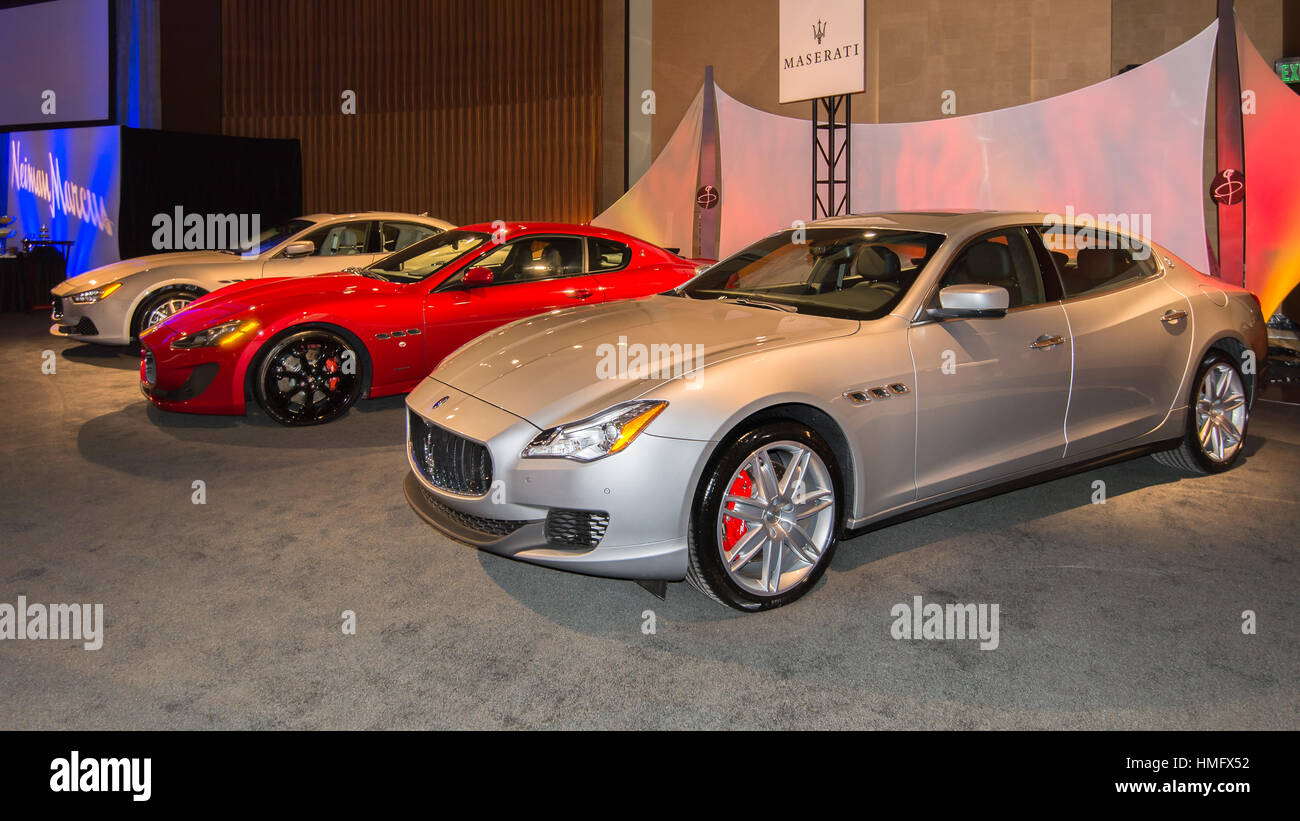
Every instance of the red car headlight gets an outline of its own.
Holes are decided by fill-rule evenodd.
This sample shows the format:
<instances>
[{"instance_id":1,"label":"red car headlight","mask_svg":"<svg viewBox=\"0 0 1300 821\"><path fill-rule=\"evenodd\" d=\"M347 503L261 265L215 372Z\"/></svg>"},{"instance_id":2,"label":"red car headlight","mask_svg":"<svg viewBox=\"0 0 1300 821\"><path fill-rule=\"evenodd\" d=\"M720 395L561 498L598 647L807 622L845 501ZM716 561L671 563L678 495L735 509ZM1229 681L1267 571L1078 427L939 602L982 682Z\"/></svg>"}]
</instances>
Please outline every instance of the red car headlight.
<instances>
[{"instance_id":1,"label":"red car headlight","mask_svg":"<svg viewBox=\"0 0 1300 821\"><path fill-rule=\"evenodd\" d=\"M239 343L257 330L259 323L255 320L246 319L226 321L197 332L179 337L171 342L172 349L187 349L211 347L229 347Z\"/></svg>"}]
</instances>

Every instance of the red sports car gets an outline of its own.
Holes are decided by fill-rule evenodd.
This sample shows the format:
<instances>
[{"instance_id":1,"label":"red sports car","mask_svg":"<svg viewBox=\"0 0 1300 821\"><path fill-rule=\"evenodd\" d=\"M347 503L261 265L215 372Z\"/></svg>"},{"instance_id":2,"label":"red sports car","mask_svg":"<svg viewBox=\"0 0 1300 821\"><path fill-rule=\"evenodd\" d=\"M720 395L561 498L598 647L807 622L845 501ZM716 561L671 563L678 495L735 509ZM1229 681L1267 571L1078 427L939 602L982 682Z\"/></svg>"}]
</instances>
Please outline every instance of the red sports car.
<instances>
[{"instance_id":1,"label":"red sports car","mask_svg":"<svg viewBox=\"0 0 1300 821\"><path fill-rule=\"evenodd\" d=\"M431 237L363 268L309 277L254 280L228 286L192 302L188 308L142 334L141 387L147 398L163 410L211 414L243 414L249 395L275 420L289 426L325 423L342 415L358 398L407 393L448 354L475 337L514 320L555 309L646 296L674 288L693 276L700 264L630 236L590 226L538 223L504 225L471 225Z\"/></svg>"}]
</instances>

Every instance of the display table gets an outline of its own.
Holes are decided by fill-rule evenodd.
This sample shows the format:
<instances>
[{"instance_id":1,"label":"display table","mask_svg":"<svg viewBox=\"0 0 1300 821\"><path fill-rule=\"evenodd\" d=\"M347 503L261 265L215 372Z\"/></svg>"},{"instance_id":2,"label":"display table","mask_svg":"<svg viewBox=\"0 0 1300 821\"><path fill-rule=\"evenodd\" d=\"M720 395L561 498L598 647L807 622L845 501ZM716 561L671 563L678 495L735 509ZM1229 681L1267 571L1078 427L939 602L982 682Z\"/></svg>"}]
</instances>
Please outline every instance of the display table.
<instances>
[{"instance_id":1,"label":"display table","mask_svg":"<svg viewBox=\"0 0 1300 821\"><path fill-rule=\"evenodd\" d=\"M66 278L66 258L61 249L72 245L63 241L37 241L32 243L30 252L0 256L0 312L49 310L50 305L50 290Z\"/></svg>"}]
</instances>

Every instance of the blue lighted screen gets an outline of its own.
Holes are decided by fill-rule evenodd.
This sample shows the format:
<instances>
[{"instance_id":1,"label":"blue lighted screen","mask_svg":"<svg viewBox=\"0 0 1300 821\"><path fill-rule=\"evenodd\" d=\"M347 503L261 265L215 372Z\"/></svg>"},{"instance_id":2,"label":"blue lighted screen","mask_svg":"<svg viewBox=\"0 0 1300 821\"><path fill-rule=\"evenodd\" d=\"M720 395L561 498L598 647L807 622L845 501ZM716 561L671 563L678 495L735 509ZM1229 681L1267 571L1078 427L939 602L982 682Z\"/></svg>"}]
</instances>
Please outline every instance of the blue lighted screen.
<instances>
[{"instance_id":1,"label":"blue lighted screen","mask_svg":"<svg viewBox=\"0 0 1300 821\"><path fill-rule=\"evenodd\" d=\"M9 214L17 218L16 226L19 230L15 240L45 234L51 239L72 241L68 254L68 276L74 275L118 260L118 223L120 192L120 128L113 126L8 133L6 151L8 174L6 194Z\"/></svg>"}]
</instances>

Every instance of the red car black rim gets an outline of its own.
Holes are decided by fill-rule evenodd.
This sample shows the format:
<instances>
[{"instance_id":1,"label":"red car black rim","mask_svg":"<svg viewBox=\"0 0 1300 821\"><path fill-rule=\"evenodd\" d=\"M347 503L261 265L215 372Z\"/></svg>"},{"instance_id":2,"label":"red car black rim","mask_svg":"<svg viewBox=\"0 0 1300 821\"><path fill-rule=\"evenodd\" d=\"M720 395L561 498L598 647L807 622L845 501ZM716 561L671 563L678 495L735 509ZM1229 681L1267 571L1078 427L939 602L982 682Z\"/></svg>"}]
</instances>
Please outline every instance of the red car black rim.
<instances>
[{"instance_id":1,"label":"red car black rim","mask_svg":"<svg viewBox=\"0 0 1300 821\"><path fill-rule=\"evenodd\" d=\"M273 352L264 372L264 395L276 414L286 419L305 422L327 418L345 409L354 397L358 378L355 353L340 339L327 335L297 338Z\"/></svg>"}]
</instances>

